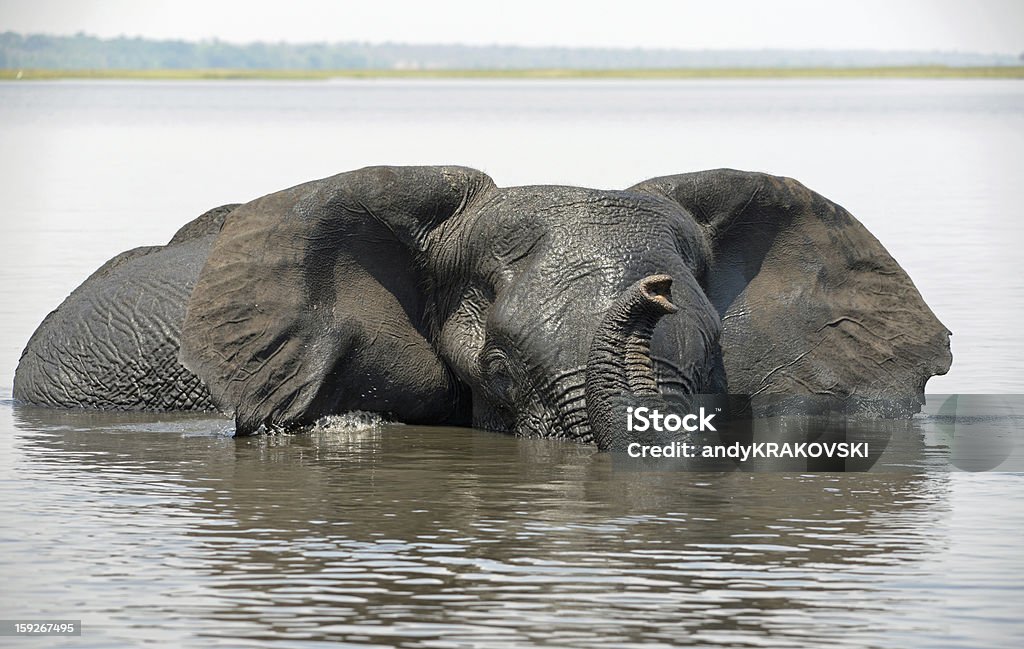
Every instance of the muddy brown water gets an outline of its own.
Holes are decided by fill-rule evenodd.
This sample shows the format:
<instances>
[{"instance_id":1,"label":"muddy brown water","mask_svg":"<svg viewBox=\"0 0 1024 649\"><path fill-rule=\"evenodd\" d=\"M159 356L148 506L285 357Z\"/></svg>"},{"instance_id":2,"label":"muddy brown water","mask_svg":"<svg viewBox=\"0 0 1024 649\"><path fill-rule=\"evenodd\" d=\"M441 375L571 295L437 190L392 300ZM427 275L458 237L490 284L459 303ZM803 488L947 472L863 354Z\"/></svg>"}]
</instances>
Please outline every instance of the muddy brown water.
<instances>
[{"instance_id":1,"label":"muddy brown water","mask_svg":"<svg viewBox=\"0 0 1024 649\"><path fill-rule=\"evenodd\" d=\"M304 435L234 440L229 421L207 416L111 415L20 407L9 402L17 357L36 323L99 264L127 247L164 242L181 223L216 204L244 200L314 177L371 164L460 163L483 168L500 184L563 183L619 188L655 175L721 166L764 170L796 177L851 209L902 263L953 336L954 370L929 384L930 393L1022 393L1024 274L1020 272L1019 178L1024 177L1024 84L1014 81L860 81L191 83L83 82L0 84L0 256L0 618L81 618L81 638L3 641L23 646L370 647L683 646L1017 647L1024 636L1021 474L1006 469L972 473L950 470L955 440L936 403L887 442L888 468L864 474L630 471L592 448L554 441L520 440L481 431L381 425L350 418ZM1020 450L1017 415L992 423Z\"/></svg>"}]
</instances>

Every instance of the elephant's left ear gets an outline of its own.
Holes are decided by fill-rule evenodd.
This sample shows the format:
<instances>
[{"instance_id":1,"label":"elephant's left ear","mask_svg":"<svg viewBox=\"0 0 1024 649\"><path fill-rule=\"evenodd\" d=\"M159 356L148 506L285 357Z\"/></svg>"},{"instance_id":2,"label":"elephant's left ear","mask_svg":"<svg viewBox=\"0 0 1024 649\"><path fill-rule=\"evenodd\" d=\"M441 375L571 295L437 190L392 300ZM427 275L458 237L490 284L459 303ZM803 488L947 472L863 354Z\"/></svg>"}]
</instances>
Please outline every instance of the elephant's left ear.
<instances>
[{"instance_id":1,"label":"elephant's left ear","mask_svg":"<svg viewBox=\"0 0 1024 649\"><path fill-rule=\"evenodd\" d=\"M688 211L705 232L712 255L703 285L723 321L722 350L731 394L787 396L825 395L888 404L897 411L916 410L929 377L946 372L950 366L949 333L927 306L908 275L869 232L844 209L792 179L725 169L650 179L631 189L665 196Z\"/></svg>"},{"instance_id":2,"label":"elephant's left ear","mask_svg":"<svg viewBox=\"0 0 1024 649\"><path fill-rule=\"evenodd\" d=\"M439 423L459 418L461 390L431 344L432 283L424 265L433 232L463 213L494 186L491 179L479 171L460 167L370 167L299 185L241 205L226 218L190 298L181 338L180 361L204 381L221 411L234 413L237 434L248 434L262 427L288 427L311 423L321 416L355 410L386 413L408 422Z\"/></svg>"}]
</instances>

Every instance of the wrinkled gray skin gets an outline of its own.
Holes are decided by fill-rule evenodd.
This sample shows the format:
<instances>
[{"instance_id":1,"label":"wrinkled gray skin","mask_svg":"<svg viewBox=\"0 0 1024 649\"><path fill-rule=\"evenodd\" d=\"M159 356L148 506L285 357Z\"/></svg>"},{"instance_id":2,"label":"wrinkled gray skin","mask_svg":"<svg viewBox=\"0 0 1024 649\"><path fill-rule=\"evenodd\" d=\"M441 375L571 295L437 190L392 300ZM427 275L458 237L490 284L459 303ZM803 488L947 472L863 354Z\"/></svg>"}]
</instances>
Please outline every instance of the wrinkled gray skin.
<instances>
[{"instance_id":1,"label":"wrinkled gray skin","mask_svg":"<svg viewBox=\"0 0 1024 649\"><path fill-rule=\"evenodd\" d=\"M236 205L227 205L212 209L181 228L166 246L139 247L119 254L96 271L40 324L25 348L15 374L14 398L22 402L71 408L78 407L119 410L214 410L214 405L204 384L178 362L180 331L188 298L225 217Z\"/></svg>"},{"instance_id":2,"label":"wrinkled gray skin","mask_svg":"<svg viewBox=\"0 0 1024 649\"><path fill-rule=\"evenodd\" d=\"M549 186L499 188L482 172L460 167L375 167L349 172L265 196L231 211L220 230L130 261L148 269L147 300L125 299L111 287L115 276L139 284L140 271L92 277L46 320L29 344L16 378L15 398L36 403L128 408L205 408L209 403L194 382L198 375L218 409L234 414L238 434L308 425L323 415L354 410L378 411L408 423L468 424L512 433L592 441L605 450L625 447L624 407L686 403L691 395L733 393L777 404L824 396L845 408L864 407L890 415L916 412L928 377L946 372L950 363L948 332L928 309L910 279L877 241L845 210L790 179L727 169L652 179L622 192ZM90 378L87 398L78 387L88 364L73 359L89 346L109 348L111 377ZM105 313L132 312L140 323L166 307L158 327L100 326ZM120 351L135 345L144 352L120 364ZM185 317L173 324L192 282ZM180 325L180 365L172 361ZM206 260L196 280L190 269Z\"/></svg>"}]
</instances>

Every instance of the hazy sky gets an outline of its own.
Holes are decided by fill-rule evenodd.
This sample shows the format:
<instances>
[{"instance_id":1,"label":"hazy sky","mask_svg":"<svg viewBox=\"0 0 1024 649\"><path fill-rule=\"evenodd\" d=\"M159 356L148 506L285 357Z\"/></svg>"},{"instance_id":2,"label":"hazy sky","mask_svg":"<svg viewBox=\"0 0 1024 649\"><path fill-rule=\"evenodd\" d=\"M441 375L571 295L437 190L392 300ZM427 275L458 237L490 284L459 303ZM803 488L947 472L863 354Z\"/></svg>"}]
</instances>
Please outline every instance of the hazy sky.
<instances>
[{"instance_id":1,"label":"hazy sky","mask_svg":"<svg viewBox=\"0 0 1024 649\"><path fill-rule=\"evenodd\" d=\"M261 0L0 0L0 31L70 34L80 31L106 37L122 35L196 40L214 38L233 42L262 41L347 41L679 48L786 48L950 50L1018 54L1024 51L1024 0L521 0L501 2L490 0L276 0L269 2Z\"/></svg>"}]
</instances>

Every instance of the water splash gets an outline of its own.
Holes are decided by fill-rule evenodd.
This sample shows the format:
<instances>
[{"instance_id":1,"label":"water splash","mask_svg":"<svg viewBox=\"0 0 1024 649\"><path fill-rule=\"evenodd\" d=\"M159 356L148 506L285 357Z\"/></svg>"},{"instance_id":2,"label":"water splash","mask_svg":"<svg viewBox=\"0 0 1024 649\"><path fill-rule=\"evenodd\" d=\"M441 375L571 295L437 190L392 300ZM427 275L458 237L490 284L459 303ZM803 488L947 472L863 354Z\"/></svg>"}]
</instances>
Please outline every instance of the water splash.
<instances>
[{"instance_id":1,"label":"water splash","mask_svg":"<svg viewBox=\"0 0 1024 649\"><path fill-rule=\"evenodd\" d=\"M379 413L363 411L353 411L338 415L328 415L317 420L310 429L310 433L325 433L379 431L383 425L391 425L395 423Z\"/></svg>"}]
</instances>

